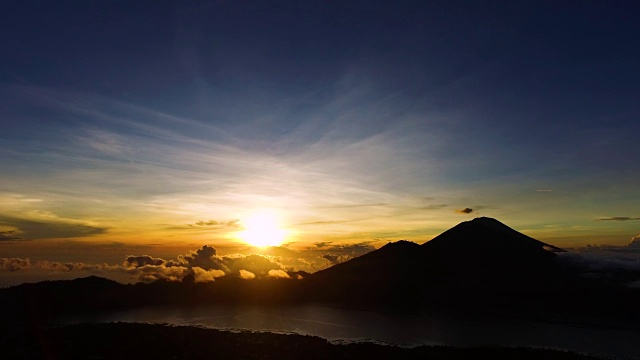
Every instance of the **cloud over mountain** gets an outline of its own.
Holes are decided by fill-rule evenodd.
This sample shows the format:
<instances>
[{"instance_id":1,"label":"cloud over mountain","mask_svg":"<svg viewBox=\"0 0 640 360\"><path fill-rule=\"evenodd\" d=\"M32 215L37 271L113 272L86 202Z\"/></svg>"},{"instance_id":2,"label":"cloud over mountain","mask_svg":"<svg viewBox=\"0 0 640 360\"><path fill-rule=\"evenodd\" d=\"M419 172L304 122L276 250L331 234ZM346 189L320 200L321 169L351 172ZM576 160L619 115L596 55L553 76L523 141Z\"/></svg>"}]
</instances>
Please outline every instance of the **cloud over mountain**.
<instances>
[{"instance_id":1,"label":"cloud over mountain","mask_svg":"<svg viewBox=\"0 0 640 360\"><path fill-rule=\"evenodd\" d=\"M467 208L460 209L456 209L455 212L459 214L469 214L473 212L473 209L467 207Z\"/></svg>"},{"instance_id":2,"label":"cloud over mountain","mask_svg":"<svg viewBox=\"0 0 640 360\"><path fill-rule=\"evenodd\" d=\"M353 258L352 256L348 255L338 255L326 253L321 257L327 260L333 264L337 264L345 262Z\"/></svg>"}]
</instances>

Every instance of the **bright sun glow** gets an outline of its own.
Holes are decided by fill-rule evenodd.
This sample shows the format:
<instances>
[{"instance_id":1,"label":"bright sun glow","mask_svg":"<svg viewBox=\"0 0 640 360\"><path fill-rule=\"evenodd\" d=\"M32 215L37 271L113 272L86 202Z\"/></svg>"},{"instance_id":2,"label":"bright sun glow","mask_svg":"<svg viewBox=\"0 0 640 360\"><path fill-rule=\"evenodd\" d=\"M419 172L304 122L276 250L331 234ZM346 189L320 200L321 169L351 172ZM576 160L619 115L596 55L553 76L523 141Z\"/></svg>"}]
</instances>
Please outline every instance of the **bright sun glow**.
<instances>
[{"instance_id":1,"label":"bright sun glow","mask_svg":"<svg viewBox=\"0 0 640 360\"><path fill-rule=\"evenodd\" d=\"M281 245L285 238L286 232L278 227L278 223L275 217L269 213L260 213L255 215L242 222L245 229L239 235L242 240L251 245L259 247L272 246L277 246Z\"/></svg>"}]
</instances>

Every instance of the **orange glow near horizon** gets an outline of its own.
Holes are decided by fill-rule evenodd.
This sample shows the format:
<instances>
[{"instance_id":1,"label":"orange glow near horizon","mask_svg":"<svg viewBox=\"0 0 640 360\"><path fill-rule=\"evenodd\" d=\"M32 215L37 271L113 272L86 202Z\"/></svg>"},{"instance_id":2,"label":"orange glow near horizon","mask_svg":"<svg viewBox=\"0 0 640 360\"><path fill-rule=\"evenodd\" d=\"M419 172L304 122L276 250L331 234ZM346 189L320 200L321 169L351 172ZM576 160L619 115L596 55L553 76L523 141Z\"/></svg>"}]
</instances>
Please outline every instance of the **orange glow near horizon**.
<instances>
[{"instance_id":1,"label":"orange glow near horizon","mask_svg":"<svg viewBox=\"0 0 640 360\"><path fill-rule=\"evenodd\" d=\"M282 244L286 237L286 231L280 228L276 218L271 212L261 212L255 214L243 222L244 230L238 234L241 239L248 244L257 247L278 246Z\"/></svg>"}]
</instances>

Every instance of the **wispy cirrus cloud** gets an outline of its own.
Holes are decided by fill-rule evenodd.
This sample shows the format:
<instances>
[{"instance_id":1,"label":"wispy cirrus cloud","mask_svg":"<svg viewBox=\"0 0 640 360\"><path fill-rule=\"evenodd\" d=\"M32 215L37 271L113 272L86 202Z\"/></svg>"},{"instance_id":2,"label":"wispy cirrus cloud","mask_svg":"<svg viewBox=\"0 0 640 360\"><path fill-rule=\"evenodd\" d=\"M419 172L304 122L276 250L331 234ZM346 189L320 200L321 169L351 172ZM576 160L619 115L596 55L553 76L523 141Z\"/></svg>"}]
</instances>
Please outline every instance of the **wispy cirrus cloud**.
<instances>
[{"instance_id":1,"label":"wispy cirrus cloud","mask_svg":"<svg viewBox=\"0 0 640 360\"><path fill-rule=\"evenodd\" d=\"M103 234L107 232L108 228L103 226L88 224L82 221L72 219L62 218L55 216L27 218L22 218L0 215L0 224L17 229L3 232L5 234L0 234L0 238L4 237L4 240L31 239L58 238L69 238L88 237Z\"/></svg>"},{"instance_id":2,"label":"wispy cirrus cloud","mask_svg":"<svg viewBox=\"0 0 640 360\"><path fill-rule=\"evenodd\" d=\"M200 226L204 227L213 226L223 226L238 227L239 225L240 220L238 219L232 219L234 220L222 221L214 220L202 221L198 221L193 224L190 224L190 226Z\"/></svg>"},{"instance_id":3,"label":"wispy cirrus cloud","mask_svg":"<svg viewBox=\"0 0 640 360\"><path fill-rule=\"evenodd\" d=\"M623 217L618 216L614 217L606 217L597 219L596 221L636 221L640 220L640 217Z\"/></svg>"},{"instance_id":4,"label":"wispy cirrus cloud","mask_svg":"<svg viewBox=\"0 0 640 360\"><path fill-rule=\"evenodd\" d=\"M438 210L447 207L447 204L433 204L429 205L422 206L418 209L425 210Z\"/></svg>"}]
</instances>

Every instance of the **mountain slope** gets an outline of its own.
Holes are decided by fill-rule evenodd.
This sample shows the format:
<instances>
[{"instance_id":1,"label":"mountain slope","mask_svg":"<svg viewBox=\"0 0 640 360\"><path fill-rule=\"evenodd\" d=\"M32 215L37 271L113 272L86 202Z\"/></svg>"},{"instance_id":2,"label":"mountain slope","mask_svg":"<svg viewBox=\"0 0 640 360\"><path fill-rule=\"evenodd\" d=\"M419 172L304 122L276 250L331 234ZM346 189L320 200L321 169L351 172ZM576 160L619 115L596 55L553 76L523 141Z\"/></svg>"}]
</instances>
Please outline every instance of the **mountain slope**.
<instances>
[{"instance_id":1,"label":"mountain slope","mask_svg":"<svg viewBox=\"0 0 640 360\"><path fill-rule=\"evenodd\" d=\"M543 292L552 287L556 287L563 277L554 260L556 253L564 250L539 241L516 231L494 219L478 218L457 225L427 243L420 245L406 241L391 243L360 257L313 274L310 279L313 288L322 289L321 298L339 301L378 302L407 304L416 302L435 301L440 298L444 301L472 292L474 296L499 297L506 293L527 292Z\"/></svg>"},{"instance_id":2,"label":"mountain slope","mask_svg":"<svg viewBox=\"0 0 640 360\"><path fill-rule=\"evenodd\" d=\"M385 245L379 249L311 275L307 284L310 291L315 293L314 298L321 300L335 301L341 303L357 303L361 305L368 302L375 303L408 303L419 301L415 280L415 273L422 267L422 248L417 244L407 241L399 241ZM404 294L400 297L396 295Z\"/></svg>"},{"instance_id":3,"label":"mountain slope","mask_svg":"<svg viewBox=\"0 0 640 360\"><path fill-rule=\"evenodd\" d=\"M501 287L506 281L512 286L531 286L542 281L549 281L556 271L554 259L557 253L565 251L556 247L534 239L515 230L494 219L484 217L461 223L422 245L423 251L423 259L430 271L446 275L448 282L469 280L474 281L477 286L487 286L493 283Z\"/></svg>"},{"instance_id":4,"label":"mountain slope","mask_svg":"<svg viewBox=\"0 0 640 360\"><path fill-rule=\"evenodd\" d=\"M424 243L422 247L431 252L437 252L442 255L453 255L448 253L452 251L487 255L494 254L505 256L514 255L528 257L553 257L553 252L563 252L564 250L529 237L507 226L495 219L485 217L481 217L473 220L461 223L446 231L430 241Z\"/></svg>"}]
</instances>

